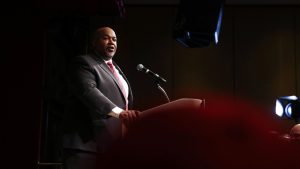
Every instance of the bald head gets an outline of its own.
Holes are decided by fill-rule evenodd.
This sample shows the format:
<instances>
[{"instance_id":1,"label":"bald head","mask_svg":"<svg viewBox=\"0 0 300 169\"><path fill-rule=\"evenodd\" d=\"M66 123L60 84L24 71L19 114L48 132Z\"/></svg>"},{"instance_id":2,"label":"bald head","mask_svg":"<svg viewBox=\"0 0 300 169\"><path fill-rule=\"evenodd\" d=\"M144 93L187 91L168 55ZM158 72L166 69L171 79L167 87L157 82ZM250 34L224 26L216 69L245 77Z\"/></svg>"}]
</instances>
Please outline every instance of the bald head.
<instances>
[{"instance_id":1,"label":"bald head","mask_svg":"<svg viewBox=\"0 0 300 169\"><path fill-rule=\"evenodd\" d=\"M109 27L102 27L97 29L94 35L93 42L93 44L92 44L94 48L103 58L103 59L108 60L112 58L115 54L117 49L117 38L115 33L114 30Z\"/></svg>"}]
</instances>

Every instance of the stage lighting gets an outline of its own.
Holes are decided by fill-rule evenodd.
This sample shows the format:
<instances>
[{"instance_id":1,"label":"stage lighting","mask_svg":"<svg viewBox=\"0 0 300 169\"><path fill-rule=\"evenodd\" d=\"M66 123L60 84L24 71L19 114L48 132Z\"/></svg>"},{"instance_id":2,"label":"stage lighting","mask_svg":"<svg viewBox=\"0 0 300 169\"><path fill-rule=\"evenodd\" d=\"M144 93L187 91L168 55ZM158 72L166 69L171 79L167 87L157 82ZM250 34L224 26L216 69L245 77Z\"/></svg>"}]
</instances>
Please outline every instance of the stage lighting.
<instances>
[{"instance_id":1,"label":"stage lighting","mask_svg":"<svg viewBox=\"0 0 300 169\"><path fill-rule=\"evenodd\" d=\"M276 101L276 108L275 112L279 117L286 118L294 119L296 122L297 123L300 116L300 102L297 96L281 96L283 97L279 97Z\"/></svg>"}]
</instances>

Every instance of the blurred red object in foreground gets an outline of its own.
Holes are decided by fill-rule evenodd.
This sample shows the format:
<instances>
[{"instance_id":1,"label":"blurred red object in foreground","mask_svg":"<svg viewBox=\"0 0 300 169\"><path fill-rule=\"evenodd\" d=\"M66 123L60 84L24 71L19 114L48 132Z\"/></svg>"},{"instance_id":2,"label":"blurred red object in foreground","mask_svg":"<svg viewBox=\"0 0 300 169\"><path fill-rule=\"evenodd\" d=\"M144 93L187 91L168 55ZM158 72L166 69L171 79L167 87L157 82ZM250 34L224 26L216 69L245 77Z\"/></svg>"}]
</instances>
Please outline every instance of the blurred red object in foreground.
<instances>
[{"instance_id":1,"label":"blurred red object in foreground","mask_svg":"<svg viewBox=\"0 0 300 169\"><path fill-rule=\"evenodd\" d=\"M298 167L298 158L297 156L300 152L299 144L293 144L282 139L275 133L278 128L277 123L265 116L266 112L260 108L251 104L229 98L215 97L212 99L208 99L205 110L201 109L192 109L183 105L183 108L170 111L166 110L142 118L120 143L116 144L103 158L99 159L100 165L108 169L163 169L167 168L174 169L259 169L280 169L287 168L292 169Z\"/></svg>"}]
</instances>

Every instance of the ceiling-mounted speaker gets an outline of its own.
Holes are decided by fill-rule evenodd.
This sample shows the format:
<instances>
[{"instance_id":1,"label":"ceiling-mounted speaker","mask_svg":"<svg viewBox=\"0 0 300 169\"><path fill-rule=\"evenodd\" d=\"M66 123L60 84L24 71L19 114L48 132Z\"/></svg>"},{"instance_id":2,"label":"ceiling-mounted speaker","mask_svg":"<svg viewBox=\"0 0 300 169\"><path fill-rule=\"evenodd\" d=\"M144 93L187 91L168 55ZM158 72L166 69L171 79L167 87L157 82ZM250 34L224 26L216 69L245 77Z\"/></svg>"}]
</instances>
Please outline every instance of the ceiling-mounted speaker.
<instances>
[{"instance_id":1,"label":"ceiling-mounted speaker","mask_svg":"<svg viewBox=\"0 0 300 169\"><path fill-rule=\"evenodd\" d=\"M179 4L178 9L177 15L173 31L173 37L179 42L186 47L192 47L190 48L199 47L204 47L209 46L212 42L217 44L219 40L219 36L221 25L223 13L224 0L181 0Z\"/></svg>"}]
</instances>

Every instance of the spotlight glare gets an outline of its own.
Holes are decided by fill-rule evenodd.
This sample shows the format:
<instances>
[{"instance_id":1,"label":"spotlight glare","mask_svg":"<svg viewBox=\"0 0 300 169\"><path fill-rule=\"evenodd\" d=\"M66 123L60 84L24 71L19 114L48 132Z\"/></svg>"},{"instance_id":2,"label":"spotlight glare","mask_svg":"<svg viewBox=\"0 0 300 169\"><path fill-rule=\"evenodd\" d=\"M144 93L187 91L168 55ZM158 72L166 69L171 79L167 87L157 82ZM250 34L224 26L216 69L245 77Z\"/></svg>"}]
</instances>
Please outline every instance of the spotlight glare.
<instances>
[{"instance_id":1,"label":"spotlight glare","mask_svg":"<svg viewBox=\"0 0 300 169\"><path fill-rule=\"evenodd\" d=\"M276 104L275 111L276 115L282 118L294 119L296 123L297 123L300 118L300 102L298 97L294 95L290 95L292 96L283 96L276 99Z\"/></svg>"},{"instance_id":2,"label":"spotlight glare","mask_svg":"<svg viewBox=\"0 0 300 169\"><path fill-rule=\"evenodd\" d=\"M286 114L290 119L292 115L292 107L290 102L286 107L285 110Z\"/></svg>"},{"instance_id":3,"label":"spotlight glare","mask_svg":"<svg viewBox=\"0 0 300 169\"><path fill-rule=\"evenodd\" d=\"M297 96L293 95L291 96L282 97L290 100L297 100L299 98Z\"/></svg>"},{"instance_id":4,"label":"spotlight glare","mask_svg":"<svg viewBox=\"0 0 300 169\"><path fill-rule=\"evenodd\" d=\"M283 112L284 113L282 104L277 100L276 101L276 115L280 116L281 118L283 116Z\"/></svg>"}]
</instances>

